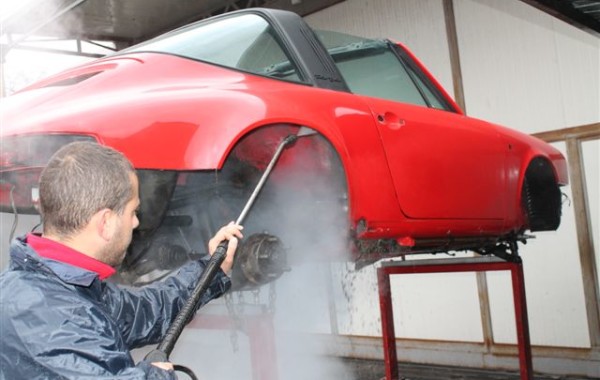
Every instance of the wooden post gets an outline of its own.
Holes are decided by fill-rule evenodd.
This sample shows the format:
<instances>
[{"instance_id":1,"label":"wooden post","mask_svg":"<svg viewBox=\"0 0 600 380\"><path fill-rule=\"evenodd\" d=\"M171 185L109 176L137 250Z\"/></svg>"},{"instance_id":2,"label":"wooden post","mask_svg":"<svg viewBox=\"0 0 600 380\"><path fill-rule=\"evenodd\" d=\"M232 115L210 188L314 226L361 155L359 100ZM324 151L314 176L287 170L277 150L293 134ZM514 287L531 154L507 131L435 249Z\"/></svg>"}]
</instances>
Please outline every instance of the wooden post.
<instances>
[{"instance_id":1,"label":"wooden post","mask_svg":"<svg viewBox=\"0 0 600 380\"><path fill-rule=\"evenodd\" d=\"M456 102L466 115L466 104L464 94L464 90L462 78L462 71L461 67L455 16L454 11L454 0L444 0L443 4L444 10L446 28L450 59L452 72L454 92L454 97Z\"/></svg>"}]
</instances>

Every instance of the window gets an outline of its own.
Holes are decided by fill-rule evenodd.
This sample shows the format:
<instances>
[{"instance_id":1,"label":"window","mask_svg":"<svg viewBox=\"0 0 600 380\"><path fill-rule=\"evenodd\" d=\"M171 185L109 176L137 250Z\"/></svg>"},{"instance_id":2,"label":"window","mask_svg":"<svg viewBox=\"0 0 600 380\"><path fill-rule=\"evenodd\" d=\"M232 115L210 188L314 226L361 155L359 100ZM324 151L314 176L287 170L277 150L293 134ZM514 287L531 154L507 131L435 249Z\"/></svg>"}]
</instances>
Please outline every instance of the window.
<instances>
[{"instance_id":1,"label":"window","mask_svg":"<svg viewBox=\"0 0 600 380\"><path fill-rule=\"evenodd\" d=\"M296 67L289 58L277 39L272 27L265 19L255 14L248 14L232 17L228 17L205 23L193 24L168 34L126 50L128 53L137 51L144 52L151 51L172 54L258 74L298 82L303 82Z\"/></svg>"},{"instance_id":2,"label":"window","mask_svg":"<svg viewBox=\"0 0 600 380\"><path fill-rule=\"evenodd\" d=\"M441 95L434 94L435 87L426 82L426 77L418 72L416 66L411 64L405 57L400 58L387 41L366 39L334 32L317 31L317 34L331 56L348 86L353 93L423 106L445 109L450 109L443 103Z\"/></svg>"}]
</instances>

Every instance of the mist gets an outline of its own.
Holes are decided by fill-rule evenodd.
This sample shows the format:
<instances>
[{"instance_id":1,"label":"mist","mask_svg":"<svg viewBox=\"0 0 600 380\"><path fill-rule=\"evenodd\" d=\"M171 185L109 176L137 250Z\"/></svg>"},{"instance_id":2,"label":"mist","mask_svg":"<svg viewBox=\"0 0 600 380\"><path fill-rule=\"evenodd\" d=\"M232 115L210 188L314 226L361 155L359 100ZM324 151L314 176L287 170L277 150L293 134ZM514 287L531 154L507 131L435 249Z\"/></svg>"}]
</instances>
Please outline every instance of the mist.
<instances>
[{"instance_id":1,"label":"mist","mask_svg":"<svg viewBox=\"0 0 600 380\"><path fill-rule=\"evenodd\" d=\"M352 302L352 288L344 282L353 280L349 242L348 209L344 178L336 175L320 175L311 170L318 159L312 150L301 147L290 147L272 173L244 222L244 233L246 237L258 232L266 232L279 238L285 248L291 270L284 273L275 281L250 290L236 291L203 307L194 320L184 331L171 357L172 362L191 367L200 378L219 380L238 379L284 380L317 379L354 379L351 371L342 360L334 356L335 349L323 345L323 336L337 333L352 319L349 315ZM234 192L210 191L221 195L218 204L231 206L230 219L223 217L216 225L223 225L240 211L246 198L239 199L221 198ZM231 188L224 179L228 174L220 173L219 184ZM344 276L332 273L341 267L347 270ZM142 358L147 348L136 353L136 358ZM255 178L244 185L253 188ZM316 137L319 144L325 143L322 138ZM215 204L215 199L201 201ZM219 215L213 214L211 219L218 219ZM332 159L331 165L340 165Z\"/></svg>"},{"instance_id":2,"label":"mist","mask_svg":"<svg viewBox=\"0 0 600 380\"><path fill-rule=\"evenodd\" d=\"M325 280L317 270L324 265L307 264L293 269L291 273L280 278L276 283L277 294L273 314L268 310L261 310L264 305L269 305L268 296L269 285L261 291L259 304L254 304L254 295L248 292L244 296L246 304L239 304L238 294L233 295L237 311L233 317L227 311L226 303L222 300L214 301L200 310L195 320L184 331L171 356L171 362L188 366L202 379L224 380L229 379L283 380L328 379L354 379L352 372L340 359L330 355L329 348L324 346L320 334L329 334L331 330L325 286ZM226 323L239 318L240 329L211 329L208 322L202 318L206 316L215 316ZM256 324L256 318L260 318L261 324ZM269 333L274 334L271 342ZM253 371L258 371L257 376L253 375ZM273 353L269 348L272 343ZM252 355L256 356L253 364Z\"/></svg>"},{"instance_id":3,"label":"mist","mask_svg":"<svg viewBox=\"0 0 600 380\"><path fill-rule=\"evenodd\" d=\"M60 38L48 37L38 32L30 37L26 36L41 25L32 21L37 20L48 20L67 6L73 3L62 0L2 0L0 8L0 17L3 28L0 34L1 49L4 56L3 68L4 76L2 84L4 95L10 95L37 81L62 71L68 68L77 66L95 59L86 56L22 49L17 46L10 47L14 42L29 48L54 49L58 51L73 52L78 51L78 41ZM55 35L62 35L64 31L81 27L81 20L74 16L69 18L61 17L61 23L56 22L52 23L51 32ZM82 41L80 47L85 53L102 55L111 53L110 49ZM103 45L113 48L115 43L107 41L102 41ZM6 33L14 31L9 38Z\"/></svg>"}]
</instances>

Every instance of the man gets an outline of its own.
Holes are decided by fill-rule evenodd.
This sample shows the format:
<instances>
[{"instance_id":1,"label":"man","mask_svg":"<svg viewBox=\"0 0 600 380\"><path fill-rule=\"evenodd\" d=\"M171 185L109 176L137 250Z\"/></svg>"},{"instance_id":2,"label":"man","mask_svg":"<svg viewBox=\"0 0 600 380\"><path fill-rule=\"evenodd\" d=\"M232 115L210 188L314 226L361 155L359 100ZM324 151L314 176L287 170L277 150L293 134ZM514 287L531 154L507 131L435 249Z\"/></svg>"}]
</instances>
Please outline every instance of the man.
<instances>
[{"instance_id":1,"label":"man","mask_svg":"<svg viewBox=\"0 0 600 380\"><path fill-rule=\"evenodd\" d=\"M159 342L199 279L206 261L191 262L183 266L178 273L161 282L137 289L127 289L103 280L111 276L122 261L132 237L132 230L138 226L136 211L139 205L137 177L131 163L116 150L95 143L77 142L63 147L50 160L40 177L40 211L43 222L43 235L30 234L13 242L10 250L11 260L9 269L0 275L0 379L108 378L115 379L175 379L172 363L134 363L129 349ZM219 230L209 243L209 252L213 253L220 241L229 240L227 257L201 302L205 303L229 290L230 282L226 274L231 268L238 238L242 237L241 226L231 223Z\"/></svg>"}]
</instances>

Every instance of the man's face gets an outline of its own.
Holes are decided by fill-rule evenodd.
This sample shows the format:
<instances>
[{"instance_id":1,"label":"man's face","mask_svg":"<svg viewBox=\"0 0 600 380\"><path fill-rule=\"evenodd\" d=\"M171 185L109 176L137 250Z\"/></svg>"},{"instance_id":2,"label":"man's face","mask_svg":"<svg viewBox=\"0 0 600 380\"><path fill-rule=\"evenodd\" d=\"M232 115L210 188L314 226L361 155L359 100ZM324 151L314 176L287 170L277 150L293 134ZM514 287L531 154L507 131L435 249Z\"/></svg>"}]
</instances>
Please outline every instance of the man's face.
<instances>
[{"instance_id":1,"label":"man's face","mask_svg":"<svg viewBox=\"0 0 600 380\"><path fill-rule=\"evenodd\" d=\"M132 236L132 232L139 224L136 212L140 204L138 188L138 180L136 175L132 174L130 176L133 188L133 197L126 205L122 214L115 213L114 217L116 218L117 223L115 232L110 242L107 246L105 252L106 264L116 267L121 264L125 256L127 248L131 242Z\"/></svg>"}]
</instances>

